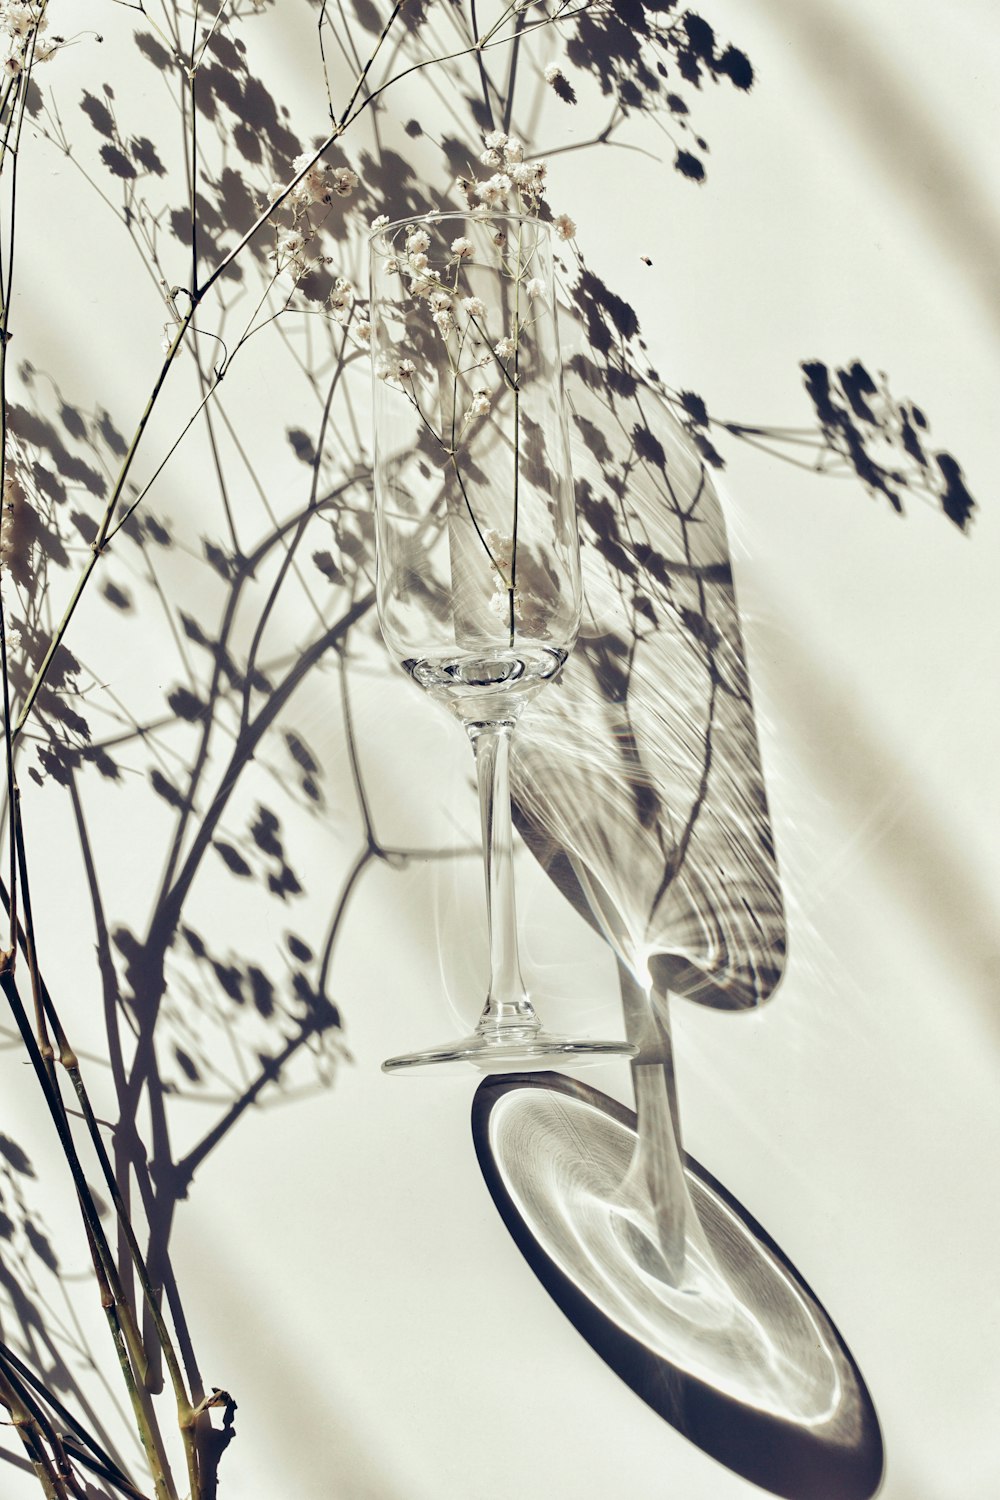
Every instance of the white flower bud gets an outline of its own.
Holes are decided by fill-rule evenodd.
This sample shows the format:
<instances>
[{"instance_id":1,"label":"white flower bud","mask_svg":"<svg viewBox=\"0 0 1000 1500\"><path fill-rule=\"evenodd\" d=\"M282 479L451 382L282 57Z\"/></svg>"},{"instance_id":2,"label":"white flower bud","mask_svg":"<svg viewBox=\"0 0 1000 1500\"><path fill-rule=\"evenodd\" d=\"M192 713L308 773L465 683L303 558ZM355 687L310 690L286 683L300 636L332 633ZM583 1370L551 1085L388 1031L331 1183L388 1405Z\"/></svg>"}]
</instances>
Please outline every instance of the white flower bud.
<instances>
[{"instance_id":1,"label":"white flower bud","mask_svg":"<svg viewBox=\"0 0 1000 1500\"><path fill-rule=\"evenodd\" d=\"M341 167L334 169L332 174L333 188L337 195L344 197L349 196L357 186L360 180L357 174L348 168Z\"/></svg>"}]
</instances>

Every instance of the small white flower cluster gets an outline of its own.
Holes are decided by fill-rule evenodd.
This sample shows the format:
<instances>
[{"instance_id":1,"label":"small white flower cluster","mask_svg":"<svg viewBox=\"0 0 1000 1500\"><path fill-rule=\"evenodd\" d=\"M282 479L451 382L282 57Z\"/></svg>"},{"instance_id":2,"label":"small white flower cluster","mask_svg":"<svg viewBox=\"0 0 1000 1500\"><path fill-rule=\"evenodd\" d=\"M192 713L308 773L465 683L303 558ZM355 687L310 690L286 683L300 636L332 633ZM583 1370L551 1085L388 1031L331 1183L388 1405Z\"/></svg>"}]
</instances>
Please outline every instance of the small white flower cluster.
<instances>
[{"instance_id":1,"label":"small white flower cluster","mask_svg":"<svg viewBox=\"0 0 1000 1500\"><path fill-rule=\"evenodd\" d=\"M486 135L480 161L483 165L495 168L493 175L484 181L461 179L459 183L471 209L478 205L483 212L506 208L514 194L519 209L537 210L547 176L547 164L542 160L525 162L523 144L497 129Z\"/></svg>"},{"instance_id":2,"label":"small white flower cluster","mask_svg":"<svg viewBox=\"0 0 1000 1500\"><path fill-rule=\"evenodd\" d=\"M293 204L307 208L316 202L331 202L331 189L328 183L325 167L317 160L309 165L305 175L293 190L290 196ZM311 153L301 153L292 163L293 171L297 174L304 170L311 159ZM274 187L271 196L275 196ZM278 185L278 192L282 191Z\"/></svg>"},{"instance_id":3,"label":"small white flower cluster","mask_svg":"<svg viewBox=\"0 0 1000 1500\"><path fill-rule=\"evenodd\" d=\"M337 277L333 290L329 294L327 301L332 313L333 320L344 327L351 323L356 294L355 289L350 281L343 277Z\"/></svg>"},{"instance_id":4,"label":"small white flower cluster","mask_svg":"<svg viewBox=\"0 0 1000 1500\"><path fill-rule=\"evenodd\" d=\"M301 216L317 203L330 204L334 196L349 197L360 182L357 172L344 166L328 170L320 161L312 161L313 152L303 152L293 161L292 168L296 175L305 173L288 195L295 219ZM274 203L285 191L285 184L275 181L268 190L268 200Z\"/></svg>"},{"instance_id":5,"label":"small white flower cluster","mask_svg":"<svg viewBox=\"0 0 1000 1500\"><path fill-rule=\"evenodd\" d=\"M466 370L499 366L507 382L517 377L507 367L517 356L519 334L528 323L497 338L496 331L489 332L490 311L481 295L460 295L459 282L464 267L471 266L476 249L472 239L462 234L450 242L450 257L442 267L431 263L431 236L419 221L407 226L400 251L386 257L386 271L404 279L410 296L423 300L438 335L447 342L455 333L469 363ZM402 385L416 373L413 363L383 352L376 358L375 373L381 379ZM462 431L474 419L487 415L492 408L488 391L476 388L464 413ZM535 276L522 283L529 302L544 294L546 284ZM372 221L371 230L376 236L391 223L387 215L381 215ZM500 248L506 244L506 231L501 228L492 237ZM371 328L366 326L361 334L366 344L371 342ZM487 140L503 143L508 139L496 133ZM495 144L487 149L498 150L503 146ZM412 387L406 392L413 398Z\"/></svg>"},{"instance_id":6,"label":"small white flower cluster","mask_svg":"<svg viewBox=\"0 0 1000 1500\"><path fill-rule=\"evenodd\" d=\"M358 185L360 180L357 173L347 167L336 167L331 173L333 189L337 196L344 197L350 196Z\"/></svg>"},{"instance_id":7,"label":"small white flower cluster","mask_svg":"<svg viewBox=\"0 0 1000 1500\"><path fill-rule=\"evenodd\" d=\"M256 205L262 211L269 205L276 210L269 221L275 228L275 242L269 258L275 263L276 273L297 283L312 270L333 263L328 255L309 256L306 248L316 237L322 221L315 223L311 211L316 208L328 208L335 196L348 197L359 184L358 174L348 167L327 168L309 152L302 152L291 164L298 179L291 191L285 183L275 182L268 189L266 203ZM328 300L335 321L346 327L352 321L354 290L342 277L337 282ZM358 334L358 325L352 328L352 337ZM366 343L362 333L358 341Z\"/></svg>"},{"instance_id":8,"label":"small white flower cluster","mask_svg":"<svg viewBox=\"0 0 1000 1500\"><path fill-rule=\"evenodd\" d=\"M518 576L527 587L511 587L511 576L513 567L514 543L510 535L491 528L484 532L483 539L489 552L493 569L493 594L489 601L490 609L504 625L509 625L512 608L515 623L522 631L543 633L546 625L546 611L532 582L538 578L538 563L533 562L530 549L523 542L518 545Z\"/></svg>"},{"instance_id":9,"label":"small white flower cluster","mask_svg":"<svg viewBox=\"0 0 1000 1500\"><path fill-rule=\"evenodd\" d=\"M473 213L484 215L509 208L517 212L538 213L547 176L547 165L544 160L525 162L523 145L502 131L496 130L486 135L480 163L498 169L486 180L459 178L458 185ZM574 238L577 229L574 222L565 212L554 219L556 234L564 241ZM503 244L502 231L497 236L497 244Z\"/></svg>"},{"instance_id":10,"label":"small white flower cluster","mask_svg":"<svg viewBox=\"0 0 1000 1500\"><path fill-rule=\"evenodd\" d=\"M48 19L39 15L40 7L35 0L3 0L0 4L0 30L15 40L23 40L29 37L34 29L44 30Z\"/></svg>"},{"instance_id":11,"label":"small white flower cluster","mask_svg":"<svg viewBox=\"0 0 1000 1500\"><path fill-rule=\"evenodd\" d=\"M489 549L491 556L504 577L509 576L513 555L513 538L508 534L503 533L492 527L484 533L484 539Z\"/></svg>"},{"instance_id":12,"label":"small white flower cluster","mask_svg":"<svg viewBox=\"0 0 1000 1500\"><path fill-rule=\"evenodd\" d=\"M446 357L455 377L455 403L460 425L441 441L453 455L473 426L491 415L498 397L507 387L516 389L520 378L519 351L542 310L528 311L531 303L547 299L547 283L540 277L527 275L532 256L523 263L520 237L516 257L510 254L508 229L502 220L484 230L479 247L475 236L460 235L449 241L450 254L442 255L425 222L418 220L392 228L389 216L382 214L372 221L371 232L379 241L385 272L400 279L398 296L422 304L422 315L449 349ZM430 426L421 406L425 373L397 347L375 351L374 372L378 379L396 386ZM514 327L496 327L499 309L491 309L484 297L474 294L468 283L480 268L519 284L522 295ZM521 147L500 131L486 137L485 162L515 171L521 164ZM565 241L575 234L575 223L565 214L551 222L556 235ZM357 342L372 343L372 329L367 323L357 329ZM491 391L485 372L491 370L497 377L497 391ZM484 209L473 207L472 218L484 218ZM544 165L533 181L544 181ZM498 248L499 256L489 250L489 240ZM524 197L519 193L518 209L524 210Z\"/></svg>"},{"instance_id":13,"label":"small white flower cluster","mask_svg":"<svg viewBox=\"0 0 1000 1500\"><path fill-rule=\"evenodd\" d=\"M412 225L406 233L404 252L399 256L391 258L387 269L408 277L410 295L426 298L430 307L432 320L442 338L447 338L455 326L451 295L431 268L428 255L431 243L429 233L418 225Z\"/></svg>"},{"instance_id":14,"label":"small white flower cluster","mask_svg":"<svg viewBox=\"0 0 1000 1500\"><path fill-rule=\"evenodd\" d=\"M431 292L428 300L431 308L431 317L441 338L446 339L455 327L455 322L450 295L443 291Z\"/></svg>"},{"instance_id":15,"label":"small white flower cluster","mask_svg":"<svg viewBox=\"0 0 1000 1500\"><path fill-rule=\"evenodd\" d=\"M12 458L8 450L0 509L0 567L6 568L18 577L22 576L29 566L29 554L32 531L30 508Z\"/></svg>"},{"instance_id":16,"label":"small white flower cluster","mask_svg":"<svg viewBox=\"0 0 1000 1500\"><path fill-rule=\"evenodd\" d=\"M484 535L484 540L488 548L494 569L493 578L493 593L489 603L492 612L504 623L509 621L511 606L510 576L513 558L513 537L490 528ZM516 587L513 591L513 607L515 618L520 616L522 605L521 592Z\"/></svg>"},{"instance_id":17,"label":"small white flower cluster","mask_svg":"<svg viewBox=\"0 0 1000 1500\"><path fill-rule=\"evenodd\" d=\"M379 380L402 383L411 381L416 372L416 367L413 361L407 358L396 359L383 352L378 355L374 366L376 376Z\"/></svg>"},{"instance_id":18,"label":"small white flower cluster","mask_svg":"<svg viewBox=\"0 0 1000 1500\"><path fill-rule=\"evenodd\" d=\"M359 184L358 174L348 167L327 168L321 163L312 159L313 153L304 152L293 161L293 170L300 179L289 192L285 183L275 182L268 189L266 203L257 205L260 210L283 200L270 221L276 228L275 245L270 258L275 262L277 271L297 282L314 266L331 264L328 256L309 259L305 248L318 232L309 212L316 206L329 206L335 196L348 197ZM346 316L336 315L343 312L343 303L331 299L337 321L346 323L350 315L349 304ZM286 209L290 210L290 223L280 221Z\"/></svg>"},{"instance_id":19,"label":"small white flower cluster","mask_svg":"<svg viewBox=\"0 0 1000 1500\"><path fill-rule=\"evenodd\" d=\"M58 50L61 38L49 40L42 35L47 28L48 18L37 0L0 0L0 48L6 43L6 53L3 63L3 76L9 79L18 77L29 62L45 62Z\"/></svg>"},{"instance_id":20,"label":"small white flower cluster","mask_svg":"<svg viewBox=\"0 0 1000 1500\"><path fill-rule=\"evenodd\" d=\"M294 227L279 230L272 255L278 272L289 276L296 281L305 275L309 267L309 261L306 255L306 237L298 228Z\"/></svg>"}]
</instances>

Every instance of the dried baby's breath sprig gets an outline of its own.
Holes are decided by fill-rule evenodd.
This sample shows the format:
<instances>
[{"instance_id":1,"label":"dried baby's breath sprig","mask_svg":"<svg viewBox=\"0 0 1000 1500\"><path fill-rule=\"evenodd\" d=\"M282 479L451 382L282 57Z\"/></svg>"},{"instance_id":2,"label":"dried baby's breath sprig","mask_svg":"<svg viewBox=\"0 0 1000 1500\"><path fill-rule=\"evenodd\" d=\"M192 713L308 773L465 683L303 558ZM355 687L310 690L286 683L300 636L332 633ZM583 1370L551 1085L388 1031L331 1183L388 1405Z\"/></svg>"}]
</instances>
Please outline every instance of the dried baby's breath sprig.
<instances>
[{"instance_id":1,"label":"dried baby's breath sprig","mask_svg":"<svg viewBox=\"0 0 1000 1500\"><path fill-rule=\"evenodd\" d=\"M344 167L337 167L331 173L334 192L339 196L344 197L350 196L358 185L360 180L358 174L351 169Z\"/></svg>"},{"instance_id":2,"label":"dried baby's breath sprig","mask_svg":"<svg viewBox=\"0 0 1000 1500\"><path fill-rule=\"evenodd\" d=\"M484 148L479 157L480 164L494 169L489 177L460 176L455 185L475 217L482 217L508 209L513 213L536 215L542 211L548 168L545 159L526 160L523 144L503 131L494 129L484 137ZM555 218L556 233L564 240L574 237L576 226L567 214L561 214ZM467 242L469 248L462 253L452 246L454 253L471 254L471 244Z\"/></svg>"},{"instance_id":3,"label":"dried baby's breath sprig","mask_svg":"<svg viewBox=\"0 0 1000 1500\"><path fill-rule=\"evenodd\" d=\"M333 320L339 324L346 326L351 322L353 314L356 295L355 289L350 281L343 277L338 277L333 288L327 299L328 305L331 309Z\"/></svg>"},{"instance_id":4,"label":"dried baby's breath sprig","mask_svg":"<svg viewBox=\"0 0 1000 1500\"><path fill-rule=\"evenodd\" d=\"M3 54L2 73L8 79L15 79L35 63L48 61L59 48L63 39L58 37L50 39L44 36L48 23L45 0L0 0L0 50Z\"/></svg>"},{"instance_id":5,"label":"dried baby's breath sprig","mask_svg":"<svg viewBox=\"0 0 1000 1500\"><path fill-rule=\"evenodd\" d=\"M294 281L303 277L310 266L305 254L306 236L297 228L279 230L271 256L275 263L278 273L291 276Z\"/></svg>"},{"instance_id":6,"label":"dried baby's breath sprig","mask_svg":"<svg viewBox=\"0 0 1000 1500\"><path fill-rule=\"evenodd\" d=\"M360 178L354 170L345 166L327 168L314 151L306 151L298 155L291 164L296 179L290 190L286 184L275 182L269 188L264 202L256 201L257 212L264 213L271 204L274 208L267 221L275 230L274 246L269 255L275 266L275 275L289 279L295 284L321 265L329 264L329 257L307 254L307 247L317 236L335 198L348 198L359 185ZM347 317L337 316L335 321L346 322Z\"/></svg>"},{"instance_id":7,"label":"dried baby's breath sprig","mask_svg":"<svg viewBox=\"0 0 1000 1500\"><path fill-rule=\"evenodd\" d=\"M0 568L8 572L17 582L28 583L31 577L30 547L35 531L35 517L17 470L16 462L8 451L5 464L2 497L0 504Z\"/></svg>"},{"instance_id":8,"label":"dried baby's breath sprig","mask_svg":"<svg viewBox=\"0 0 1000 1500\"><path fill-rule=\"evenodd\" d=\"M307 209L312 204L331 201L331 188L327 178L325 169L321 163L312 161L311 153L306 152L299 155L292 163L294 173L305 172L303 176L289 195L290 202L297 208Z\"/></svg>"},{"instance_id":9,"label":"dried baby's breath sprig","mask_svg":"<svg viewBox=\"0 0 1000 1500\"><path fill-rule=\"evenodd\" d=\"M535 253L513 221L536 216L546 172L544 163L524 163L521 146L499 130L484 137L483 164L503 167L482 183L466 178L461 185L477 230L439 243L432 238L433 219L402 225L393 237L380 240L384 273L399 277L399 301L412 301L414 315L445 342L452 397L444 402L444 425L439 425L438 384L418 352L429 347L416 341L412 350L389 346L375 352L375 378L397 388L414 410L427 436L440 446L489 567L495 597L489 601L508 628L511 647L518 630L533 628L530 608L517 585L517 529L521 431L519 415L521 361L541 309L532 307L546 292L546 283L535 274ZM467 484L464 457L466 447L475 445L480 428L501 418L500 397L510 404L510 439L514 452L511 535L506 540L483 527ZM487 270L509 288L509 306L493 301L476 279ZM576 230L568 214L552 221L554 236L569 240ZM382 215L373 226L376 235L391 222ZM493 216L507 210L512 214L511 222Z\"/></svg>"},{"instance_id":10,"label":"dried baby's breath sprig","mask_svg":"<svg viewBox=\"0 0 1000 1500\"><path fill-rule=\"evenodd\" d=\"M566 103L575 104L578 100L572 85L561 68L557 63L551 63L543 71L544 80L558 97Z\"/></svg>"}]
</instances>

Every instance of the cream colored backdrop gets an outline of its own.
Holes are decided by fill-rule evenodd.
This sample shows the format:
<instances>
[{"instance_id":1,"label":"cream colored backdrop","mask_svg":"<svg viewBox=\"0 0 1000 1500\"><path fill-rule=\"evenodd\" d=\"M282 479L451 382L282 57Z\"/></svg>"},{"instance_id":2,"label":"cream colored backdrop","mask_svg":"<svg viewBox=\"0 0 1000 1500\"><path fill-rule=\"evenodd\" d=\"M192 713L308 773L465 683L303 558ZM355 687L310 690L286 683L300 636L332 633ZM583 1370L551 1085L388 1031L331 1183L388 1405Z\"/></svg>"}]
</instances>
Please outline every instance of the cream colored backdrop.
<instances>
[{"instance_id":1,"label":"cream colored backdrop","mask_svg":"<svg viewBox=\"0 0 1000 1500\"><path fill-rule=\"evenodd\" d=\"M706 0L705 19L748 54L757 74L749 96L709 80L687 94L692 132L708 142L703 185L677 174L663 117L636 110L600 145L612 104L565 63L581 102L566 106L538 80L525 125L549 152L551 206L572 214L586 262L635 308L652 364L726 423L799 430L813 422L798 362L863 363L926 413L934 445L955 454L978 506L967 535L915 495L901 518L853 478L810 472L813 450L782 447L799 465L717 428L725 504L790 933L787 972L772 1003L746 1016L675 1006L676 1047L687 1148L762 1222L825 1302L870 1384L886 1438L885 1500L993 1500L1000 1477L996 1168L998 1141L998 542L996 394L1000 375L1000 173L996 152L1000 20L986 0L865 6L858 0ZM550 1497L727 1500L756 1492L667 1427L606 1369L555 1308L513 1247L483 1185L470 1142L468 1078L385 1079L381 1058L469 1022L478 1010L484 954L471 763L461 733L389 669L370 618L353 633L345 672L335 649L322 653L241 775L190 890L185 938L169 951L160 1046L164 1120L143 1103L137 1125L151 1151L158 1130L198 1166L173 1221L170 1254L205 1381L236 1396L236 1436L222 1461L220 1494L247 1500L546 1500ZM200 420L162 472L146 506L173 544L115 542L70 625L72 703L119 770L81 766L81 807L26 741L19 765L42 966L107 1119L114 1115L95 915L78 818L83 817L122 995L129 992L129 935L142 934L165 871L178 808L168 799L197 754L198 720L164 707L169 693L203 682L233 574L227 504L243 556L308 505L313 472L295 448L318 432L337 332L292 312L248 341L218 392L212 438ZM69 511L100 515L95 474L116 455L100 416L128 439L159 367L164 307L147 251L162 247L167 281L189 279L168 215L182 200L184 139L167 79L138 52L134 7L52 0L52 31L92 27L38 72L47 110L28 119L19 153L18 257L9 353L11 400L46 416L63 445L21 423L23 448L63 475ZM28 1160L0 1158L11 1236L0 1242L3 1335L52 1377L57 1352L120 1452L137 1464L66 1173L8 1017L0 1018L0 1131ZM316 519L261 639L260 668L273 683L291 670L365 586L331 574L365 548L365 375L360 359L331 406L322 493L358 468L358 484ZM551 1019L598 1032L621 1029L613 959L521 850L518 865L528 968L555 993ZM260 127L265 157L287 130L308 145L328 118L313 4L280 0L233 23L266 94L290 110ZM470 125L419 76L385 99L379 138L421 177L441 178L440 136ZM145 483L201 398L189 354L171 377L134 475ZM224 706L180 860L229 775L241 688L221 667ZM69 568L38 562L35 602L38 632L55 625L87 547L81 530ZM362 174L351 223L394 208L365 177L371 117L328 158ZM244 658L281 553L272 549L246 585L232 625L232 655ZM125 179L100 148L148 137L166 170ZM234 213L271 180L230 142ZM223 283L230 334L250 315L260 260L242 283ZM215 180L228 164L211 132L235 130L222 105L200 128ZM318 967L346 891L326 986L339 1028L316 1000ZM366 806L384 846L423 854L364 863ZM337 238L334 273L361 278L358 242ZM19 1500L38 1491L31 1477L5 1463L0 1493ZM627 1101L628 1069L608 1064L588 1080ZM206 263L236 235L209 215ZM560 54L555 34L528 54L534 69ZM262 1063L286 1050L279 1079L256 1086ZM271 980L274 1002L250 992L248 965ZM238 1116L211 1151L202 1145L239 1100ZM341 92L355 64L336 54L330 64ZM88 93L113 117L115 135L100 131ZM207 373L220 354L207 335L196 346Z\"/></svg>"}]
</instances>

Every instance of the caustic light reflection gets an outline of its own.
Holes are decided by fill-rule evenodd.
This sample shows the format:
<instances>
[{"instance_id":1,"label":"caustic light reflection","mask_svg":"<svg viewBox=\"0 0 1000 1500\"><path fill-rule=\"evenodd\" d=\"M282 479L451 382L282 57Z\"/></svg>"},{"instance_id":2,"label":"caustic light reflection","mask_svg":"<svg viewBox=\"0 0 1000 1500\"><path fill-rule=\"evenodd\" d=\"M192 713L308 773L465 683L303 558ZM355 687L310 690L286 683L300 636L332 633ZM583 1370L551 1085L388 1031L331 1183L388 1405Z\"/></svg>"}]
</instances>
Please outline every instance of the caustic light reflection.
<instances>
[{"instance_id":1,"label":"caustic light reflection","mask_svg":"<svg viewBox=\"0 0 1000 1500\"><path fill-rule=\"evenodd\" d=\"M843 1340L810 1289L757 1223L703 1170L689 1160L686 1175L692 1208L681 1270L667 1265L648 1206L634 1189L635 1117L616 1102L573 1080L552 1073L485 1080L477 1093L472 1125L483 1174L505 1223L537 1276L594 1350L654 1409L710 1455L776 1494L820 1500L867 1500L879 1486L883 1461L882 1439L871 1398Z\"/></svg>"},{"instance_id":2,"label":"caustic light reflection","mask_svg":"<svg viewBox=\"0 0 1000 1500\"><path fill-rule=\"evenodd\" d=\"M836 1353L794 1285L767 1250L753 1239L730 1209L695 1178L689 1184L704 1234L688 1245L683 1274L674 1286L641 1205L620 1196L635 1142L631 1131L602 1112L556 1094L535 1092L526 1108L524 1094L510 1093L492 1113L491 1143L509 1193L548 1256L571 1272L577 1285L624 1330L660 1358L737 1399L789 1420L810 1425L829 1422L843 1402L843 1388ZM574 1115L582 1109L587 1112L586 1157L558 1151L558 1142L579 1142Z\"/></svg>"}]
</instances>

